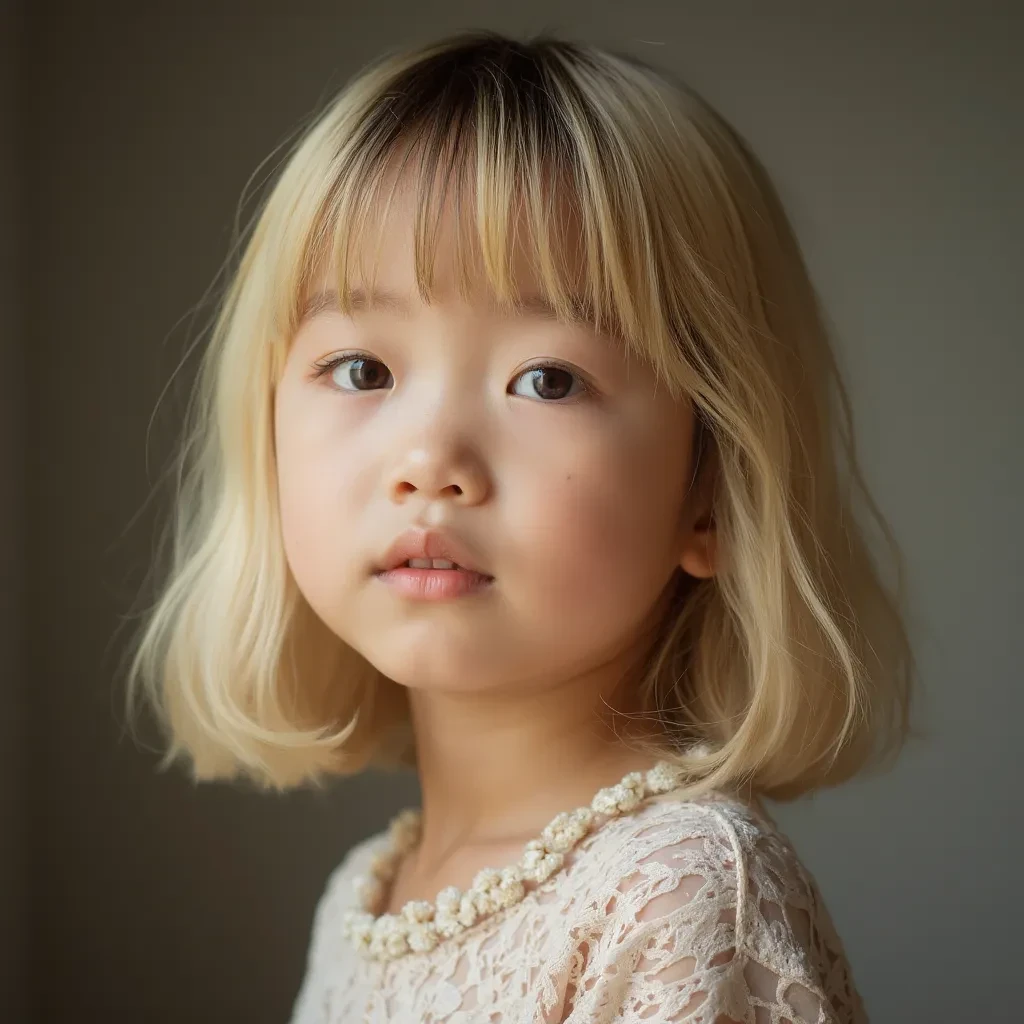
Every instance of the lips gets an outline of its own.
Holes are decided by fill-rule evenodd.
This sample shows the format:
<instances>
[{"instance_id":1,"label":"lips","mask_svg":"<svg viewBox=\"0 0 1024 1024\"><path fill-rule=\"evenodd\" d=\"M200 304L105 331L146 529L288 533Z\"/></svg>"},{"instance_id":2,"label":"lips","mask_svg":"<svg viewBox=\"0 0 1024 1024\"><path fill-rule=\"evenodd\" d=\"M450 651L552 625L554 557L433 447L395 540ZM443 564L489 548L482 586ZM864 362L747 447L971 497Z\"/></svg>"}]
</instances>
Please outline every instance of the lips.
<instances>
[{"instance_id":1,"label":"lips","mask_svg":"<svg viewBox=\"0 0 1024 1024\"><path fill-rule=\"evenodd\" d=\"M387 551L376 568L376 572L388 572L404 566L411 560L441 560L454 563L454 569L461 569L490 578L490 574L480 567L470 550L453 534L439 530L409 530L399 536Z\"/></svg>"}]
</instances>

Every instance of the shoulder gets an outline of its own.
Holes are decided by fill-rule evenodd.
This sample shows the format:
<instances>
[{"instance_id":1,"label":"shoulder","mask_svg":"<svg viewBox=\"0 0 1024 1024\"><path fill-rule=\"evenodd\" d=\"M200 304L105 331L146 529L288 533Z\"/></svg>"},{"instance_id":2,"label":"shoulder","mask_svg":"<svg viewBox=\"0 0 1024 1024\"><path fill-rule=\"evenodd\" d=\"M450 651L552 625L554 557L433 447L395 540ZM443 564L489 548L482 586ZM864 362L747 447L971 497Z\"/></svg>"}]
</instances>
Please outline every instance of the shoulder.
<instances>
[{"instance_id":1,"label":"shoulder","mask_svg":"<svg viewBox=\"0 0 1024 1024\"><path fill-rule=\"evenodd\" d=\"M328 875L316 903L313 915L310 939L309 958L312 965L321 959L333 956L336 951L332 945L342 933L341 924L344 912L356 903L354 886L357 878L368 870L371 857L386 839L386 832L380 832L358 842L348 850Z\"/></svg>"},{"instance_id":2,"label":"shoulder","mask_svg":"<svg viewBox=\"0 0 1024 1024\"><path fill-rule=\"evenodd\" d=\"M724 794L713 794L697 800L664 799L645 808L640 814L616 819L603 836L598 832L593 852L606 878L618 878L616 889L640 920L656 916L655 910L691 904L701 895L708 896L713 892L716 904L728 901L735 912L735 940L740 947L758 943L764 922L772 919L768 903L808 912L817 911L820 898L813 880L788 838L763 809Z\"/></svg>"},{"instance_id":3,"label":"shoulder","mask_svg":"<svg viewBox=\"0 0 1024 1024\"><path fill-rule=\"evenodd\" d=\"M751 876L760 876L767 862L789 861L790 875L795 883L801 870L791 849L767 818L745 804L720 793L695 800L672 799L670 795L648 804L637 813L610 821L585 844L574 873L604 879L604 894L615 888L603 910L622 914L640 923L659 919L683 907L691 921L705 912L730 925L730 938L741 947L747 938L748 917L744 914L751 894Z\"/></svg>"},{"instance_id":4,"label":"shoulder","mask_svg":"<svg viewBox=\"0 0 1024 1024\"><path fill-rule=\"evenodd\" d=\"M361 840L351 847L328 875L317 903L316 913L317 917L338 915L353 902L354 891L353 887L356 879L367 871L373 854L387 841L387 831L381 831Z\"/></svg>"},{"instance_id":5,"label":"shoulder","mask_svg":"<svg viewBox=\"0 0 1024 1024\"><path fill-rule=\"evenodd\" d=\"M596 944L590 956L592 970L630 977L628 988L617 997L625 1008L658 1007L662 1013L694 1010L706 1000L705 1013L746 1020L751 1007L795 1021L860 1021L862 1013L841 945L814 882L790 842L763 810L720 793L696 800L664 799L609 824L574 866L577 886L586 891L577 937Z\"/></svg>"},{"instance_id":6,"label":"shoulder","mask_svg":"<svg viewBox=\"0 0 1024 1024\"><path fill-rule=\"evenodd\" d=\"M365 871L374 850L385 838L386 833L378 833L352 846L329 874L317 900L310 929L303 977L292 1008L291 1024L306 1024L323 1021L322 1007L338 965L343 961L343 933L342 924L344 911L355 902L353 884L357 875Z\"/></svg>"}]
</instances>

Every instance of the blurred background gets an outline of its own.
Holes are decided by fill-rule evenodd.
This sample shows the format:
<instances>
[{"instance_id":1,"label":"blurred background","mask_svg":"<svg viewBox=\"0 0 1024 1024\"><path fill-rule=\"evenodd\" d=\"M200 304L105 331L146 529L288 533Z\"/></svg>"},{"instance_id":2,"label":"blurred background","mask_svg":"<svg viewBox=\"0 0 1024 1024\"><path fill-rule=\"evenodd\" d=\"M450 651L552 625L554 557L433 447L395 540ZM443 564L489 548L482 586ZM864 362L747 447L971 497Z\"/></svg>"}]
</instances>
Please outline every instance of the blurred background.
<instances>
[{"instance_id":1,"label":"blurred background","mask_svg":"<svg viewBox=\"0 0 1024 1024\"><path fill-rule=\"evenodd\" d=\"M923 732L892 772L774 810L819 881L845 943L873 1022L1020 1020L1022 743L1022 388L1024 384L1020 307L1024 228L1023 19L1019 3L838 3L545 0L360 4L297 2L3 3L0 11L0 468L8 496L0 508L0 1020L7 1022L285 1022L304 969L312 912L328 873L350 847L419 796L414 778L376 775L338 781L329 793L263 796L224 784L192 785L182 771L158 775L155 755L125 738L119 665L168 491L153 491L166 469L198 359L185 353L210 323L213 287L230 243L240 200L275 170L277 147L357 69L384 48L478 26L526 34L544 29L627 50L674 70L732 120L774 175L835 328L835 341L852 394L865 473L907 552L915 613L911 625L925 685L916 713Z\"/></svg>"}]
</instances>

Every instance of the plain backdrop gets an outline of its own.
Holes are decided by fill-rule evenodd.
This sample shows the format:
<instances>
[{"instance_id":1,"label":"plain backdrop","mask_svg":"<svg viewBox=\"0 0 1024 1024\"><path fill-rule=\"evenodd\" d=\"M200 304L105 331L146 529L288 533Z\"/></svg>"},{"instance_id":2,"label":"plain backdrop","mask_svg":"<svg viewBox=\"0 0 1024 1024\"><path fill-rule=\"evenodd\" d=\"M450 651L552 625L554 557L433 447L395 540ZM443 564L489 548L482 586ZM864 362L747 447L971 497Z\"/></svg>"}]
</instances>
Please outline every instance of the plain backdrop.
<instances>
[{"instance_id":1,"label":"plain backdrop","mask_svg":"<svg viewBox=\"0 0 1024 1024\"><path fill-rule=\"evenodd\" d=\"M170 455L196 359L180 360L212 316L208 292L226 254L240 197L262 161L357 68L386 47L477 26L523 33L545 29L629 50L670 68L702 92L745 135L778 182L829 314L855 407L864 471L908 554L914 611L911 627L924 683L917 720L924 733L893 771L775 810L824 890L874 1022L1019 1020L1020 930L1022 515L1022 122L1024 21L1017 3L665 3L660 0L478 3L67 2L6 3L0 22L0 320L2 327L0 465L10 489L0 522L3 582L0 742L0 889L4 1022L284 1022L304 968L312 911L327 874L349 847L417 798L415 779L376 775L339 781L327 795L262 796L223 784L193 787L182 772L156 774L154 755L124 739L118 663L152 550L160 499L149 497Z\"/></svg>"}]
</instances>

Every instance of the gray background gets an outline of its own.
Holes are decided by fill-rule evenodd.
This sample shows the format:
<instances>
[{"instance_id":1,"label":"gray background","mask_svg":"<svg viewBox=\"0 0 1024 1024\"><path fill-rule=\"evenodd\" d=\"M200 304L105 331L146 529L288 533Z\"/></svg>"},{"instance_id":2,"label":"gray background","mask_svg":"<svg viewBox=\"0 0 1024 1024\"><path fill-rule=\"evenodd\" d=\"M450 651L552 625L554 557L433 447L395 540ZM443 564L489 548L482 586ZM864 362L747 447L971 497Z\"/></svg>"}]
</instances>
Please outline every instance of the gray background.
<instances>
[{"instance_id":1,"label":"gray background","mask_svg":"<svg viewBox=\"0 0 1024 1024\"><path fill-rule=\"evenodd\" d=\"M361 63L385 47L471 26L526 31L548 28L623 47L675 69L732 120L775 174L831 317L856 408L864 470L907 551L916 613L911 625L925 685L917 721L926 732L892 771L777 811L824 890L875 1022L1008 1020L1020 1012L1020 790L1022 543L1020 279L1022 267L1021 22L1018 5L613 2L388 4L178 3L5 3L0 28L0 320L3 324L0 442L3 478L13 483L0 516L2 704L0 716L0 957L3 1021L285 1021L300 979L313 907L327 873L349 846L417 797L414 779L373 776L339 782L328 796L271 797L154 772L154 756L123 739L118 667L130 612L149 562L159 500L149 495L168 458L196 359L162 391L212 311L206 294L225 256L239 196L262 159Z\"/></svg>"}]
</instances>

